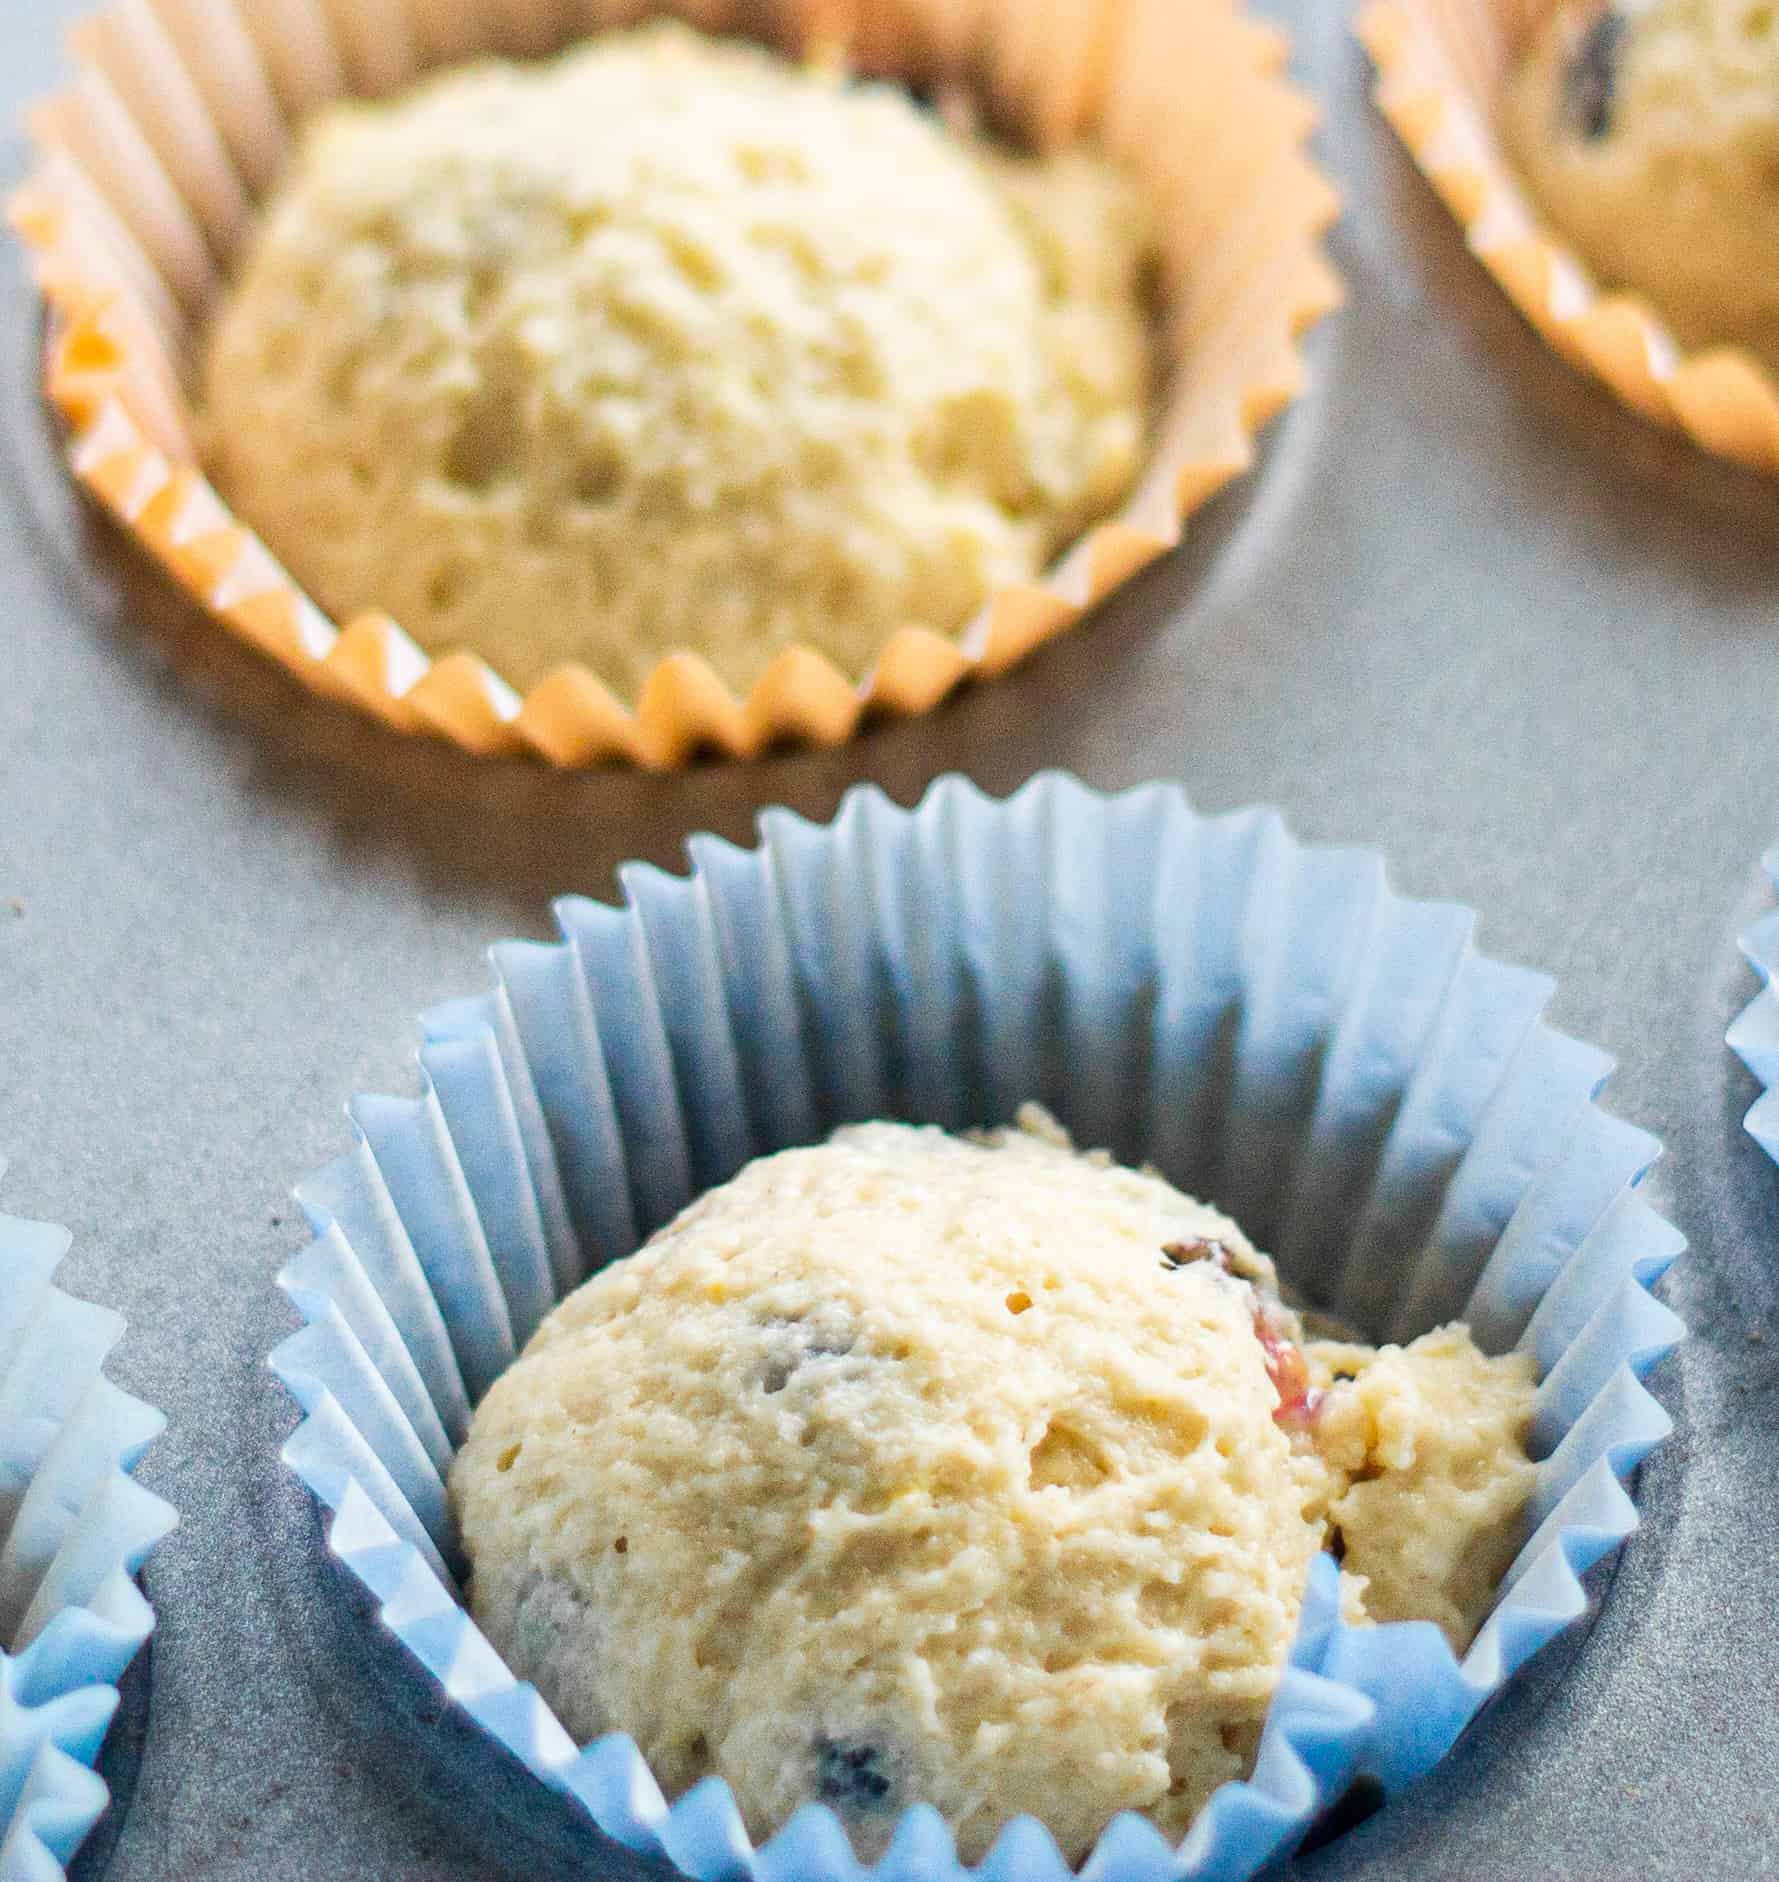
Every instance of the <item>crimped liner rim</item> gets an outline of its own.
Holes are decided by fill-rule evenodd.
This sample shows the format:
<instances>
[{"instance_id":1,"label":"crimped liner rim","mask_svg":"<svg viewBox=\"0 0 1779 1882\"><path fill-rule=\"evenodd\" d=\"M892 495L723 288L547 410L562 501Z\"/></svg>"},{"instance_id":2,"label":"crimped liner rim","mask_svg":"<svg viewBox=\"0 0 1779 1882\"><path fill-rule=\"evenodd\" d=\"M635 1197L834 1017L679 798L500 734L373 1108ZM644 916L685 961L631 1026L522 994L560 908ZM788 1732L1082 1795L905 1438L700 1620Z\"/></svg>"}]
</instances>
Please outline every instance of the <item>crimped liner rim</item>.
<instances>
[{"instance_id":1,"label":"crimped liner rim","mask_svg":"<svg viewBox=\"0 0 1779 1882\"><path fill-rule=\"evenodd\" d=\"M13 1778L0 1792L0 1869L5 1875L60 1876L110 1802L109 1789L92 1769L118 1704L117 1682L152 1634L156 1614L135 1580L147 1558L178 1520L172 1505L137 1482L134 1468L165 1426L161 1413L112 1383L103 1368L126 1324L113 1310L63 1292L52 1278L73 1240L64 1227L0 1212L0 1258L10 1289L0 1308L0 1397L11 1409L0 1422L0 1452L11 1479L0 1505L0 1764Z\"/></svg>"},{"instance_id":2,"label":"crimped liner rim","mask_svg":"<svg viewBox=\"0 0 1779 1882\"><path fill-rule=\"evenodd\" d=\"M1165 117L1179 74L1156 55L1156 35L1189 36L1217 76L1194 102L1221 115L1242 158L1238 203L1179 200L1204 226L1170 217L1163 246L1198 247L1217 264L1194 309L1164 321L1174 375L1148 463L1122 511L1081 538L1041 579L998 588L959 635L910 623L889 637L862 682L807 645L783 649L743 700L696 654L670 653L648 675L632 707L584 665L562 665L522 696L474 653L429 656L384 613L331 622L207 484L188 439L180 381L182 347L285 144L286 113L342 90L374 94L479 45L527 53L565 42L562 24L524 0L483 0L472 27L405 0L352 8L326 0L121 0L74 31L75 83L31 114L37 166L9 207L47 308L45 392L66 425L72 474L203 608L318 692L348 699L398 731L435 734L477 754L531 752L564 767L614 760L671 770L706 749L745 759L780 741L839 745L873 712L920 715L968 678L995 676L1056 635L1179 538L1187 516L1252 464L1257 431L1299 391L1302 335L1342 298L1319 238L1338 212L1336 193L1305 152L1314 110L1279 74L1289 47L1279 31L1242 19L1230 0L902 0L898 8L806 0L678 5L705 26L751 25L796 45L840 30L870 69L942 70L983 78L1041 144L1089 127L1128 147L1177 146L1181 126ZM603 23L612 8L589 0L568 38ZM1247 254L1216 253L1230 229L1257 231ZM1176 154L1169 172L1184 180L1195 167Z\"/></svg>"},{"instance_id":3,"label":"crimped liner rim","mask_svg":"<svg viewBox=\"0 0 1779 1882\"><path fill-rule=\"evenodd\" d=\"M1769 1157L1779 1163L1779 910L1768 910L1738 937L1739 952L1760 977L1761 989L1738 1014L1726 1033L1726 1043L1762 1085L1762 1094L1743 1116L1743 1127ZM1775 892L1779 892L1779 847L1778 843L1761 857L1761 868Z\"/></svg>"},{"instance_id":4,"label":"crimped liner rim","mask_svg":"<svg viewBox=\"0 0 1779 1882\"><path fill-rule=\"evenodd\" d=\"M1370 0L1355 28L1375 67L1374 102L1464 231L1470 249L1528 320L1565 360L1603 382L1619 400L1652 421L1683 432L1703 449L1770 474L1779 474L1779 378L1749 350L1725 345L1690 352L1681 346L1652 302L1633 293L1601 290L1580 255L1540 215L1495 136L1495 88L1486 80L1500 68L1499 43L1485 48L1484 36L1509 43L1546 9L1538 0L1495 0L1479 9L1458 9L1440 0Z\"/></svg>"}]
</instances>

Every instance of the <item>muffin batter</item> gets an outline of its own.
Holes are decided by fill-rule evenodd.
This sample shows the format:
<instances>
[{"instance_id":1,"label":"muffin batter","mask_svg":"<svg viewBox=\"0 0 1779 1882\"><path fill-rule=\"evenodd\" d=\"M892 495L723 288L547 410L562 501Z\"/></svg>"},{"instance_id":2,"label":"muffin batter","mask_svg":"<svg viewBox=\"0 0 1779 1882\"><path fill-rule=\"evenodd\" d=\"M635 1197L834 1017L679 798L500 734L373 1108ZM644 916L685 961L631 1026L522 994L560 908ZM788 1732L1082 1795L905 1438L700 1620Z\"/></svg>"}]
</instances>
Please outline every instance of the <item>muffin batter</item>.
<instances>
[{"instance_id":1,"label":"muffin batter","mask_svg":"<svg viewBox=\"0 0 1779 1882\"><path fill-rule=\"evenodd\" d=\"M1779 367L1779 16L1764 0L1620 0L1617 5L1558 6L1536 35L1507 95L1502 128L1538 204L1608 288L1632 290L1650 298L1687 346L1743 344Z\"/></svg>"},{"instance_id":2,"label":"muffin batter","mask_svg":"<svg viewBox=\"0 0 1779 1882\"><path fill-rule=\"evenodd\" d=\"M520 688L573 659L631 698L664 653L692 648L743 689L790 643L815 645L856 678L904 623L957 630L997 584L1027 577L1125 493L1141 458L1149 386L1143 282L1150 243L1137 193L1108 165L1081 152L1033 162L952 133L903 93L794 67L760 50L659 24L601 38L547 66L483 64L430 81L394 103L336 106L315 122L215 324L203 359L202 452L220 492L335 617L378 607L435 653L468 646Z\"/></svg>"},{"instance_id":3,"label":"muffin batter","mask_svg":"<svg viewBox=\"0 0 1779 1882\"><path fill-rule=\"evenodd\" d=\"M865 1854L880 1852L901 1809L924 1800L943 1812L972 1860L1012 1814L1031 1811L1077 1860L1117 1810L1140 1809L1176 1839L1219 1783L1247 1772L1295 1623L1311 1557L1340 1531L1351 1613L1433 1619L1466 1642L1514 1548L1533 1472L1520 1444L1532 1402L1526 1361L1484 1358L1458 1329L1400 1350L1301 1344L1265 1261L1231 1221L1149 1175L1074 1151L1043 1113L1026 1112L1020 1129L973 1141L891 1123L848 1128L826 1145L760 1159L563 1302L483 1403L451 1477L480 1623L518 1674L535 1682L577 1738L628 1731L671 1796L713 1770L727 1778L756 1837L813 1797L833 1805Z\"/></svg>"}]
</instances>

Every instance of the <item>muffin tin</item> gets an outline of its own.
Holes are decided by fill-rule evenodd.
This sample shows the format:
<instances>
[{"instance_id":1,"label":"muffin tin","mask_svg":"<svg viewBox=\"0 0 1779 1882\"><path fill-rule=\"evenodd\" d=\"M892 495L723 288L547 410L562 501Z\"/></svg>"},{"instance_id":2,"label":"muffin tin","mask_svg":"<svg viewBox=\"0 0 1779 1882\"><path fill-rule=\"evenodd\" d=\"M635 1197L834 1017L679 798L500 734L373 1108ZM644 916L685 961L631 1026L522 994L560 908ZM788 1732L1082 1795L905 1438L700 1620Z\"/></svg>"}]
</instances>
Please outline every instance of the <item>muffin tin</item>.
<instances>
[{"instance_id":1,"label":"muffin tin","mask_svg":"<svg viewBox=\"0 0 1779 1882\"><path fill-rule=\"evenodd\" d=\"M139 1476L183 1512L145 1572L159 1621L139 1765L119 1816L82 1860L109 1882L376 1875L380 1882L637 1873L617 1852L577 1853L573 1822L452 1718L398 1650L376 1651L368 1601L324 1555L311 1502L277 1458L297 1419L263 1362L294 1321L271 1279L305 1241L284 1180L332 1156L353 1091L413 1089L412 1014L484 983L481 949L502 933L546 938L552 894L611 896L615 866L633 856L676 868L690 830L747 840L758 808L780 802L823 820L861 775L910 804L938 773L961 769L997 796L1057 764L1106 789L1175 776L1206 811L1272 800L1305 838L1381 848L1402 891L1476 905L1485 949L1555 975L1554 1024L1617 1055L1609 1106L1666 1144L1651 1189L1693 1245L1663 1286L1693 1336L1651 1381L1680 1429L1642 1474L1643 1521L1589 1630L1548 1653L1428 1780L1294 1870L1318 1878L1740 1875L1779 1835L1770 1773L1779 1754L1779 1417L1779 1176L1740 1123L1759 1088L1722 1043L1757 984L1735 942L1773 903L1758 857L1773 838L1769 702L1779 688L1779 492L1627 414L1526 330L1367 102L1371 71L1338 11L1296 0L1277 9L1324 114L1319 153L1349 200L1331 245L1350 303L1311 340L1309 391L1269 434L1255 473L1210 508L1182 549L1018 674L848 748L657 778L483 762L386 732L304 692L188 610L69 494L36 386L38 331L16 257L0 273L0 570L5 574L7 682L0 690L0 1062L10 1069L0 1136L76 1233L59 1279L131 1321L112 1372L170 1418ZM87 0L0 14L0 108L8 125L56 76L50 26ZM6 181L23 172L16 135L0 151Z\"/></svg>"}]
</instances>

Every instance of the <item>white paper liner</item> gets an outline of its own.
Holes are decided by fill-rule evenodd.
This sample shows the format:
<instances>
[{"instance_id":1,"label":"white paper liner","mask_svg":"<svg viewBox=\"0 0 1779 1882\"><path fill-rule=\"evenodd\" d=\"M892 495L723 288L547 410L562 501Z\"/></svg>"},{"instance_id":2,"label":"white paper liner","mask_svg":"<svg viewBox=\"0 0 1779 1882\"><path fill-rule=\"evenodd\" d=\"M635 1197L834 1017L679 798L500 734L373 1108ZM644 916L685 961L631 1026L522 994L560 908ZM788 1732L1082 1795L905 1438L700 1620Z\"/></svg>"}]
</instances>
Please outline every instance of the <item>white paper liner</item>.
<instances>
[{"instance_id":1,"label":"white paper liner","mask_svg":"<svg viewBox=\"0 0 1779 1882\"><path fill-rule=\"evenodd\" d=\"M160 1414L105 1379L100 1368L125 1327L119 1315L58 1291L51 1279L72 1238L60 1227L0 1215L0 1877L6 1882L45 1882L58 1877L105 1807L109 1792L91 1767L117 1703L116 1682L152 1631L154 1614L133 1580L151 1550L176 1521L172 1507L134 1482L129 1473L165 1424Z\"/></svg>"},{"instance_id":2,"label":"white paper liner","mask_svg":"<svg viewBox=\"0 0 1779 1882\"><path fill-rule=\"evenodd\" d=\"M307 1325L271 1361L306 1413L286 1460L332 1511L331 1550L381 1603L383 1620L471 1718L617 1840L709 1881L736 1872L790 1882L856 1874L836 1819L812 1805L756 1851L722 1782L703 1782L669 1808L631 1741L616 1735L579 1750L531 1687L517 1683L458 1603L459 1557L443 1477L475 1403L561 1294L755 1155L876 1115L955 1126L998 1121L1038 1097L1086 1144L1108 1145L1236 1213L1290 1281L1375 1336L1408 1335L1461 1312L1486 1350L1526 1349L1538 1371L1532 1532L1475 1644L1460 1663L1430 1623L1351 1629L1340 1623L1326 1563L1250 1782L1223 1788L1177 1853L1137 1818L1119 1819L1086 1866L1093 1878L1246 1877L1293 1843L1359 1770L1395 1789L1429 1768L1514 1670L1588 1607L1579 1577L1636 1527L1625 1480L1670 1424L1640 1380L1683 1330L1649 1290L1685 1242L1636 1192L1660 1146L1592 1104L1611 1061L1541 1023L1551 982L1473 952L1468 911L1396 897L1374 853L1301 846L1264 810L1205 820L1165 784L1107 799L1051 774L1000 803L949 777L911 813L863 786L827 827L768 811L757 850L694 837L690 876L626 868L624 908L562 901L560 944L499 944L496 988L426 1016L422 1097L355 1100L356 1147L298 1190L317 1237L280 1278ZM915 1810L881 1866L887 1876L960 1874L942 1824ZM1030 1821L1008 1827L984 1872L1023 1881L1065 1873L1050 1839Z\"/></svg>"},{"instance_id":3,"label":"white paper liner","mask_svg":"<svg viewBox=\"0 0 1779 1882\"><path fill-rule=\"evenodd\" d=\"M1744 1127L1769 1156L1779 1163L1779 1097L1772 1088L1779 1083L1779 991L1775 991L1775 974L1779 972L1779 909L1762 917L1740 937L1740 951L1760 976L1762 988L1727 1031L1726 1042L1763 1086L1763 1093L1744 1117ZM1779 848L1778 844L1762 857L1762 868L1779 891Z\"/></svg>"}]
</instances>

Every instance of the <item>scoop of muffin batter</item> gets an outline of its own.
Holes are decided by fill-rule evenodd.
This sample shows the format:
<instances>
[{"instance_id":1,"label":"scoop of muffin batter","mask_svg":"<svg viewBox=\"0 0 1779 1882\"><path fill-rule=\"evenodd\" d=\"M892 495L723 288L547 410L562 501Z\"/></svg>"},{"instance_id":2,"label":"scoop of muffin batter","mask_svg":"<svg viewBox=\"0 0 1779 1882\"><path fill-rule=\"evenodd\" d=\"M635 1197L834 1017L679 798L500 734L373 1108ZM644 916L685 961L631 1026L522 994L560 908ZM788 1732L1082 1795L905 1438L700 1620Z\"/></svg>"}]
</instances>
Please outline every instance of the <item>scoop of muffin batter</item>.
<instances>
[{"instance_id":1,"label":"scoop of muffin batter","mask_svg":"<svg viewBox=\"0 0 1779 1882\"><path fill-rule=\"evenodd\" d=\"M880 1852L901 1809L924 1800L943 1812L972 1860L1013 1814L1031 1811L1079 1859L1116 1811L1135 1808L1177 1838L1218 1783L1247 1772L1294 1629L1311 1558L1340 1528L1352 1612L1381 1590L1376 1618L1425 1615L1467 1640L1516 1538L1532 1471L1521 1447L1532 1389L1525 1361L1484 1359L1460 1330L1387 1351L1299 1344L1299 1329L1237 1225L1156 1178L1074 1151L1041 1113L1023 1128L976 1140L887 1123L845 1129L826 1145L762 1158L561 1304L480 1407L451 1479L481 1625L518 1674L535 1682L577 1738L628 1731L671 1796L712 1771L727 1778L756 1837L814 1798L834 1807L865 1854Z\"/></svg>"},{"instance_id":2,"label":"scoop of muffin batter","mask_svg":"<svg viewBox=\"0 0 1779 1882\"><path fill-rule=\"evenodd\" d=\"M787 644L815 645L856 678L902 624L958 629L997 583L1028 577L1124 493L1139 463L1148 390L1145 219L1137 192L1104 162L1081 153L1026 161L949 130L900 91L797 68L759 49L660 24L602 37L546 66L484 64L438 77L393 102L330 108L311 127L213 327L202 366L203 456L221 492L330 612L384 609L433 652L468 646L521 688L575 659L630 697L665 652L688 647L745 688Z\"/></svg>"},{"instance_id":3,"label":"scoop of muffin batter","mask_svg":"<svg viewBox=\"0 0 1779 1882\"><path fill-rule=\"evenodd\" d=\"M1537 202L1608 289L1633 290L1651 299L1688 347L1735 342L1779 364L1779 14L1762 0L1597 0L1555 7L1532 42L1506 97L1503 131Z\"/></svg>"}]
</instances>

